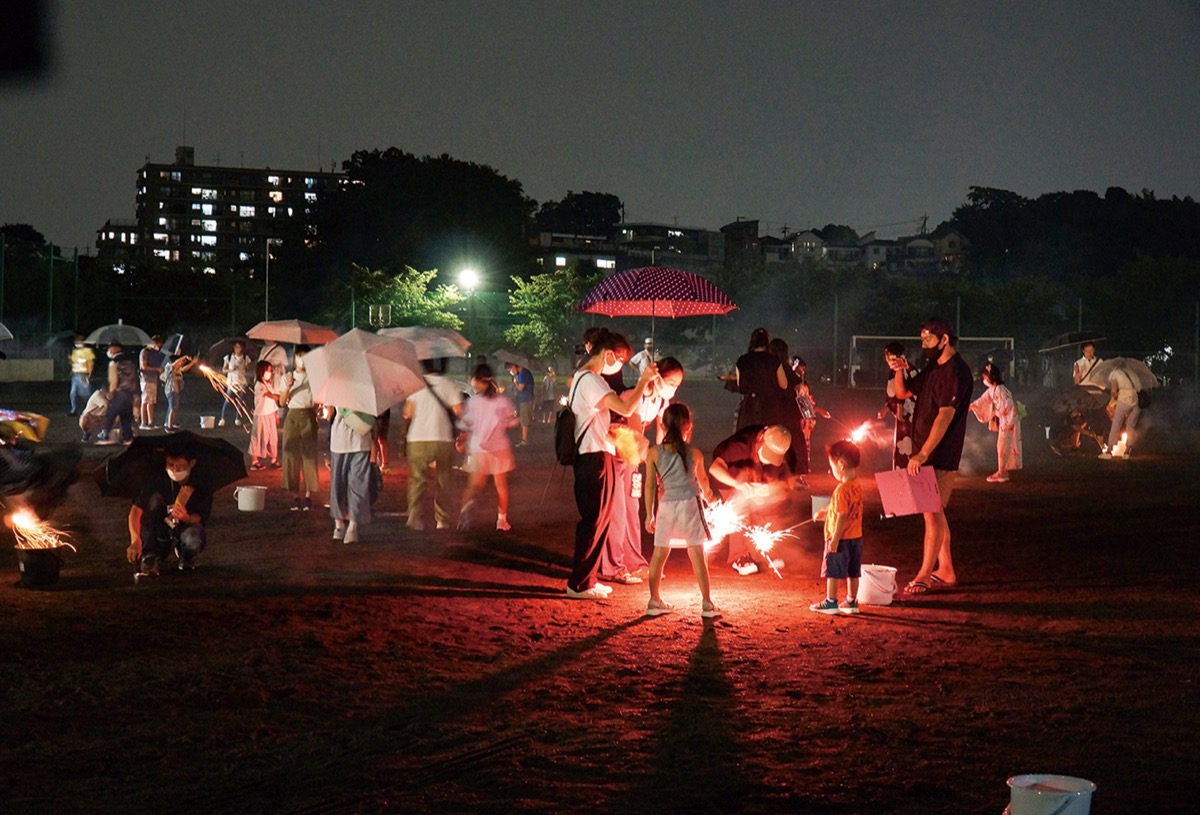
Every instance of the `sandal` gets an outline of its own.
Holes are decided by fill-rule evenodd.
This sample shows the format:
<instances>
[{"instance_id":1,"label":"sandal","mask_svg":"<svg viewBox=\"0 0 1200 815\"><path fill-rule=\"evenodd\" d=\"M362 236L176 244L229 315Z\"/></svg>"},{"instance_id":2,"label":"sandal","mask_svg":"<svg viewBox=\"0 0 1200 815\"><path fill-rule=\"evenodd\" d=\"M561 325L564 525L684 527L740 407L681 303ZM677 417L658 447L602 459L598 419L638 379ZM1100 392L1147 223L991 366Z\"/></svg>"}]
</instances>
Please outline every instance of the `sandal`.
<instances>
[{"instance_id":1,"label":"sandal","mask_svg":"<svg viewBox=\"0 0 1200 815\"><path fill-rule=\"evenodd\" d=\"M626 585L634 585L643 583L642 578L638 577L627 571L623 571L613 576L600 578L611 582Z\"/></svg>"},{"instance_id":2,"label":"sandal","mask_svg":"<svg viewBox=\"0 0 1200 815\"><path fill-rule=\"evenodd\" d=\"M935 585L940 588L952 588L957 587L959 581L947 581L935 574L931 574L930 579L932 582L931 586Z\"/></svg>"},{"instance_id":3,"label":"sandal","mask_svg":"<svg viewBox=\"0 0 1200 815\"><path fill-rule=\"evenodd\" d=\"M656 601L650 601L645 612L645 616L652 617L668 614L673 611L673 605L664 601L654 602Z\"/></svg>"},{"instance_id":4,"label":"sandal","mask_svg":"<svg viewBox=\"0 0 1200 815\"><path fill-rule=\"evenodd\" d=\"M720 609L714 605L709 608L702 608L701 617L707 619L712 619L721 617L722 613Z\"/></svg>"},{"instance_id":5,"label":"sandal","mask_svg":"<svg viewBox=\"0 0 1200 815\"><path fill-rule=\"evenodd\" d=\"M907 584L904 590L904 594L917 595L921 595L927 593L932 589L928 582L920 580L913 580Z\"/></svg>"}]
</instances>

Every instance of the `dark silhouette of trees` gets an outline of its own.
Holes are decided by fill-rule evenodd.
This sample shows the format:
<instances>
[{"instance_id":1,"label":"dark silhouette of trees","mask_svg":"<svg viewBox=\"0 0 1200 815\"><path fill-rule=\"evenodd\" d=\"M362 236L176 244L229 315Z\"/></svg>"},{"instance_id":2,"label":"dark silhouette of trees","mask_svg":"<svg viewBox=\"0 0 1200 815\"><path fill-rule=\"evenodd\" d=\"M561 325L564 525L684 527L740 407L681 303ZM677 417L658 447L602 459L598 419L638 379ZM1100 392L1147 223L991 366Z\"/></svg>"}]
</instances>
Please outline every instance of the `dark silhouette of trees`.
<instances>
[{"instance_id":1,"label":"dark silhouette of trees","mask_svg":"<svg viewBox=\"0 0 1200 815\"><path fill-rule=\"evenodd\" d=\"M562 201L548 201L542 204L536 216L537 231L576 235L600 236L606 239L613 239L622 220L623 204L615 194L591 192L574 193L569 191Z\"/></svg>"}]
</instances>

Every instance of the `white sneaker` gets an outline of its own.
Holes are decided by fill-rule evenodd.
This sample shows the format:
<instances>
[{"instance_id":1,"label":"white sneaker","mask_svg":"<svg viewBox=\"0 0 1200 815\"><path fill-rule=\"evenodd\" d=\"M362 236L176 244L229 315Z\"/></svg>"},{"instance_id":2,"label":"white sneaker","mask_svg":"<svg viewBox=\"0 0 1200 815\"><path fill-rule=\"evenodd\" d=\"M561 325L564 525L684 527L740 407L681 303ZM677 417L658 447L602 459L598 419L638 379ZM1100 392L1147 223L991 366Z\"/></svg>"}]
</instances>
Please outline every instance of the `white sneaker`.
<instances>
[{"instance_id":1,"label":"white sneaker","mask_svg":"<svg viewBox=\"0 0 1200 815\"><path fill-rule=\"evenodd\" d=\"M240 418L235 418L234 422L235 426L239 426L239 428L242 424Z\"/></svg>"},{"instance_id":2,"label":"white sneaker","mask_svg":"<svg viewBox=\"0 0 1200 815\"><path fill-rule=\"evenodd\" d=\"M598 582L592 587L602 593L606 596L612 593L612 587L606 584L600 583Z\"/></svg>"},{"instance_id":3,"label":"white sneaker","mask_svg":"<svg viewBox=\"0 0 1200 815\"><path fill-rule=\"evenodd\" d=\"M733 569L743 576L754 574L758 572L759 570L758 564L751 560L748 560L744 562L736 561L731 565Z\"/></svg>"},{"instance_id":4,"label":"white sneaker","mask_svg":"<svg viewBox=\"0 0 1200 815\"><path fill-rule=\"evenodd\" d=\"M598 584L586 590L577 592L567 586L566 594L569 599L581 599L598 600L607 599L608 594L598 590Z\"/></svg>"},{"instance_id":5,"label":"white sneaker","mask_svg":"<svg viewBox=\"0 0 1200 815\"><path fill-rule=\"evenodd\" d=\"M226 420L223 418L218 421L218 427L222 427L226 426Z\"/></svg>"}]
</instances>

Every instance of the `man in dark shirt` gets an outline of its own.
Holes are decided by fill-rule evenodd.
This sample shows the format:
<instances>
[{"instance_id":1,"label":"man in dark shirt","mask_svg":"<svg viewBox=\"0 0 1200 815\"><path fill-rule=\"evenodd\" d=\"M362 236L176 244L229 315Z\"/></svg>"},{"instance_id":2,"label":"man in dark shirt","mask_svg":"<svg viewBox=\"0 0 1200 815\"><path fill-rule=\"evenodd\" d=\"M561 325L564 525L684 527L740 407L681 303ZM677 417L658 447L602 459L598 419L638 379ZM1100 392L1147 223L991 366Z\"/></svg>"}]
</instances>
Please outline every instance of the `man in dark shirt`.
<instances>
[{"instance_id":1,"label":"man in dark shirt","mask_svg":"<svg viewBox=\"0 0 1200 815\"><path fill-rule=\"evenodd\" d=\"M796 456L790 433L782 426L747 425L717 445L709 471L716 486L727 500L734 501L740 512L745 508L747 524L760 525L771 522L776 529L788 527L782 520L792 489L805 485L802 476L796 475ZM743 575L753 574L769 566L776 569L784 567L782 560L774 559L767 563L768 555L760 561L754 548L740 532L729 535L729 563L734 570Z\"/></svg>"},{"instance_id":2,"label":"man in dark shirt","mask_svg":"<svg viewBox=\"0 0 1200 815\"><path fill-rule=\"evenodd\" d=\"M212 482L203 468L198 467L194 452L185 449L167 454L164 468L148 473L130 510L128 520L131 543L127 551L128 560L139 565L138 577L158 575L161 565L174 550L180 570L192 570L196 558L206 545L206 528L212 508L213 494Z\"/></svg>"},{"instance_id":3,"label":"man in dark shirt","mask_svg":"<svg viewBox=\"0 0 1200 815\"><path fill-rule=\"evenodd\" d=\"M900 400L916 395L913 422L913 452L908 461L908 472L915 477L926 464L934 469L943 511L924 514L925 527L922 564L918 573L905 589L907 594L923 594L936 585L951 586L958 582L951 555L951 533L945 513L953 488L963 449L968 411L974 385L970 368L956 351L957 336L950 322L941 318L931 318L923 324L920 333L923 352L929 363L916 377L909 379L904 375L908 361L903 357L888 359L895 374L895 391Z\"/></svg>"}]
</instances>

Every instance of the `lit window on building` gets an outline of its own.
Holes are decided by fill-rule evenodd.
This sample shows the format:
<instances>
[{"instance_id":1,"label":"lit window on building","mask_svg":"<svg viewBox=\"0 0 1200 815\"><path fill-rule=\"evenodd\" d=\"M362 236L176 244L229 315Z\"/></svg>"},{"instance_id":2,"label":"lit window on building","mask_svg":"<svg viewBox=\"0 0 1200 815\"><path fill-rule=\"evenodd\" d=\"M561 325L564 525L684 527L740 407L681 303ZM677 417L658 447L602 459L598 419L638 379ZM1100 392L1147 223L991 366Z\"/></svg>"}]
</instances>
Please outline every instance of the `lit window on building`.
<instances>
[{"instance_id":1,"label":"lit window on building","mask_svg":"<svg viewBox=\"0 0 1200 815\"><path fill-rule=\"evenodd\" d=\"M137 243L137 237L138 237L136 233L131 233L129 236L129 243L132 245Z\"/></svg>"},{"instance_id":2,"label":"lit window on building","mask_svg":"<svg viewBox=\"0 0 1200 815\"><path fill-rule=\"evenodd\" d=\"M596 267L602 269L616 269L616 263L615 259L605 258L598 258L596 261Z\"/></svg>"},{"instance_id":3,"label":"lit window on building","mask_svg":"<svg viewBox=\"0 0 1200 815\"><path fill-rule=\"evenodd\" d=\"M256 208L253 206L247 206L243 205L239 207L238 213L240 217L255 217L256 213Z\"/></svg>"},{"instance_id":4,"label":"lit window on building","mask_svg":"<svg viewBox=\"0 0 1200 815\"><path fill-rule=\"evenodd\" d=\"M252 258L248 252L240 252L239 255L239 260L243 262L249 261Z\"/></svg>"},{"instance_id":5,"label":"lit window on building","mask_svg":"<svg viewBox=\"0 0 1200 815\"><path fill-rule=\"evenodd\" d=\"M276 207L272 206L267 207L267 212L269 216L276 216Z\"/></svg>"},{"instance_id":6,"label":"lit window on building","mask_svg":"<svg viewBox=\"0 0 1200 815\"><path fill-rule=\"evenodd\" d=\"M304 196L306 203L315 203L317 200L317 193L307 192Z\"/></svg>"},{"instance_id":7,"label":"lit window on building","mask_svg":"<svg viewBox=\"0 0 1200 815\"><path fill-rule=\"evenodd\" d=\"M202 235L200 237L199 244L207 246L215 246L217 243L217 236L213 235Z\"/></svg>"},{"instance_id":8,"label":"lit window on building","mask_svg":"<svg viewBox=\"0 0 1200 815\"><path fill-rule=\"evenodd\" d=\"M271 175L267 177L267 182L272 185L277 185L281 184L280 176L276 175Z\"/></svg>"},{"instance_id":9,"label":"lit window on building","mask_svg":"<svg viewBox=\"0 0 1200 815\"><path fill-rule=\"evenodd\" d=\"M210 204L201 204L201 210L202 214L210 216L214 214L214 205Z\"/></svg>"},{"instance_id":10,"label":"lit window on building","mask_svg":"<svg viewBox=\"0 0 1200 815\"><path fill-rule=\"evenodd\" d=\"M216 275L216 269L212 267L205 267L203 271L205 275Z\"/></svg>"},{"instance_id":11,"label":"lit window on building","mask_svg":"<svg viewBox=\"0 0 1200 815\"><path fill-rule=\"evenodd\" d=\"M168 238L167 233L157 233L157 232L153 234L153 240L161 242L166 242Z\"/></svg>"},{"instance_id":12,"label":"lit window on building","mask_svg":"<svg viewBox=\"0 0 1200 815\"><path fill-rule=\"evenodd\" d=\"M172 171L170 174L170 180L174 182L181 182L181 172L177 171Z\"/></svg>"},{"instance_id":13,"label":"lit window on building","mask_svg":"<svg viewBox=\"0 0 1200 815\"><path fill-rule=\"evenodd\" d=\"M217 231L217 220L201 220L201 227L204 231L213 232Z\"/></svg>"},{"instance_id":14,"label":"lit window on building","mask_svg":"<svg viewBox=\"0 0 1200 815\"><path fill-rule=\"evenodd\" d=\"M205 200L216 200L218 196L217 190L209 188L200 188L200 197Z\"/></svg>"},{"instance_id":15,"label":"lit window on building","mask_svg":"<svg viewBox=\"0 0 1200 815\"><path fill-rule=\"evenodd\" d=\"M168 260L170 259L170 251L165 249L154 250L154 256L161 259Z\"/></svg>"},{"instance_id":16,"label":"lit window on building","mask_svg":"<svg viewBox=\"0 0 1200 815\"><path fill-rule=\"evenodd\" d=\"M559 268L564 268L567 264L567 258L564 256L555 256L555 266Z\"/></svg>"},{"instance_id":17,"label":"lit window on building","mask_svg":"<svg viewBox=\"0 0 1200 815\"><path fill-rule=\"evenodd\" d=\"M283 193L278 190L271 190L268 194L269 199L273 202L278 203L282 202L283 198Z\"/></svg>"}]
</instances>

